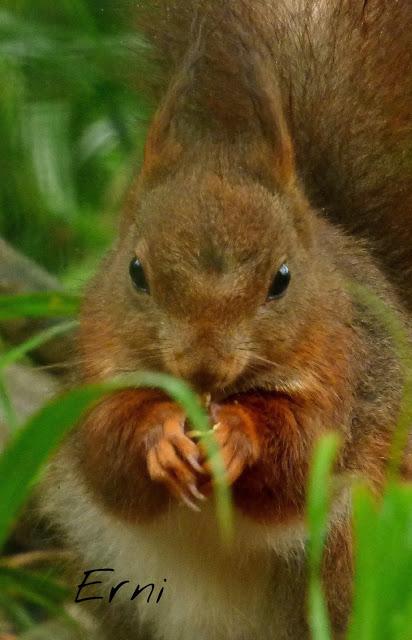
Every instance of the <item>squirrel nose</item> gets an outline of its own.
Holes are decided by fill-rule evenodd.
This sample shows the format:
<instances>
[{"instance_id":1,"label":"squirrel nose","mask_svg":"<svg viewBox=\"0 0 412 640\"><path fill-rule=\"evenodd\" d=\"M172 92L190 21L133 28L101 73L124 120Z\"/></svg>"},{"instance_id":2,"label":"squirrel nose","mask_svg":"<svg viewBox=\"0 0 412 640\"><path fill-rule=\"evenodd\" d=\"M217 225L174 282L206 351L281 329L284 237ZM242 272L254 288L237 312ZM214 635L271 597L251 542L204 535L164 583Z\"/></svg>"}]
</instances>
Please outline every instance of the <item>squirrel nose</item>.
<instances>
[{"instance_id":1,"label":"squirrel nose","mask_svg":"<svg viewBox=\"0 0 412 640\"><path fill-rule=\"evenodd\" d=\"M219 378L214 371L205 367L200 367L191 372L187 379L199 393L202 393L214 390L222 384L222 382Z\"/></svg>"},{"instance_id":2,"label":"squirrel nose","mask_svg":"<svg viewBox=\"0 0 412 640\"><path fill-rule=\"evenodd\" d=\"M167 350L163 356L166 371L176 377L180 378L188 383L199 393L206 393L221 390L236 379L244 367L244 362L232 354L218 351L212 344L208 350L192 349L187 348L183 351L174 353Z\"/></svg>"}]
</instances>

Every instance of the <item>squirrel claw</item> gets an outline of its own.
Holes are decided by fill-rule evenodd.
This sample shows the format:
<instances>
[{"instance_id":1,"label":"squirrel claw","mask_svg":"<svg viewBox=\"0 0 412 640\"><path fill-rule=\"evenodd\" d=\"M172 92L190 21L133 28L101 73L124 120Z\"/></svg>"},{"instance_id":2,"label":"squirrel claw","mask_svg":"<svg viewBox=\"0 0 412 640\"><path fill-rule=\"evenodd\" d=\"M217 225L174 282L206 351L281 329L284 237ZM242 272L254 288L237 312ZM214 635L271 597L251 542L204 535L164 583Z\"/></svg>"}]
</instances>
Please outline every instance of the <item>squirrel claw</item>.
<instances>
[{"instance_id":1,"label":"squirrel claw","mask_svg":"<svg viewBox=\"0 0 412 640\"><path fill-rule=\"evenodd\" d=\"M204 474L206 473L204 469L195 457L191 455L190 455L186 457L186 458L189 463L197 473Z\"/></svg>"},{"instance_id":2,"label":"squirrel claw","mask_svg":"<svg viewBox=\"0 0 412 640\"><path fill-rule=\"evenodd\" d=\"M246 416L242 409L236 403L221 405L214 403L210 409L211 417L214 421L213 432L215 438L218 442L226 473L226 481L230 486L236 481L246 468L252 464L257 456L255 440L252 434L251 425L245 421ZM206 459L204 466L208 473L211 473L210 463Z\"/></svg>"},{"instance_id":3,"label":"squirrel claw","mask_svg":"<svg viewBox=\"0 0 412 640\"><path fill-rule=\"evenodd\" d=\"M162 428L157 427L156 441L152 442L146 457L148 473L152 481L164 484L173 496L194 511L200 510L195 501L202 501L207 498L197 489L197 479L200 474L204 475L206 472L199 463L198 458L200 453L197 445L184 433L184 424L185 420L181 410L173 405L169 405L165 411L164 407L159 415L159 422Z\"/></svg>"},{"instance_id":4,"label":"squirrel claw","mask_svg":"<svg viewBox=\"0 0 412 640\"><path fill-rule=\"evenodd\" d=\"M191 509L191 510L196 512L200 512L202 510L195 503L186 496L183 493L180 497L181 502L181 506L185 505Z\"/></svg>"},{"instance_id":5,"label":"squirrel claw","mask_svg":"<svg viewBox=\"0 0 412 640\"><path fill-rule=\"evenodd\" d=\"M194 497L201 501L205 501L206 500L206 496L199 491L195 484L191 484L188 488ZM206 471L202 470L203 473L206 473L204 472Z\"/></svg>"}]
</instances>

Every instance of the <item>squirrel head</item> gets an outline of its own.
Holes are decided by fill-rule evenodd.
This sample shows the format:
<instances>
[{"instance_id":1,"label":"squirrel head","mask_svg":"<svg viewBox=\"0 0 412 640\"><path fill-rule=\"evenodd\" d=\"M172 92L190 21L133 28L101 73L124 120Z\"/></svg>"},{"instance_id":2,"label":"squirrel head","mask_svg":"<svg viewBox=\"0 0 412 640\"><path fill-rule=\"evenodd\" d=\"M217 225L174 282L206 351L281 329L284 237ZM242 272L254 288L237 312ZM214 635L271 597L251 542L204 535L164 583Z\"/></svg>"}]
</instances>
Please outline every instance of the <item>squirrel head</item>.
<instances>
[{"instance_id":1,"label":"squirrel head","mask_svg":"<svg viewBox=\"0 0 412 640\"><path fill-rule=\"evenodd\" d=\"M284 333L290 331L290 319L286 325L287 309L299 306L299 280L303 276L310 240L308 232L291 223L292 212L285 196L270 193L259 184L248 180L236 182L202 170L174 178L155 189L142 199L137 224L130 285L135 288L135 304L141 311L155 307L159 325L157 342L166 371L188 380L201 391L210 391L232 385L251 363L257 364L251 354L268 357L259 341L269 327L277 326L278 345L286 343Z\"/></svg>"},{"instance_id":2,"label":"squirrel head","mask_svg":"<svg viewBox=\"0 0 412 640\"><path fill-rule=\"evenodd\" d=\"M343 297L335 295L340 286L330 253L323 247L321 223L302 193L295 171L292 145L276 90L269 82L264 68L246 75L247 97L239 106L232 130L226 126L209 129L203 113L195 117L192 106L183 99L188 71L176 78L156 115L148 135L144 165L136 188L129 197L119 240L90 289L83 316L81 344L86 357L86 375L98 377L143 369L161 370L185 379L199 391L220 394L254 387L285 390L302 387L309 360L322 361L328 314L339 315ZM228 114L214 110L216 120Z\"/></svg>"},{"instance_id":3,"label":"squirrel head","mask_svg":"<svg viewBox=\"0 0 412 640\"><path fill-rule=\"evenodd\" d=\"M223 394L253 387L286 389L302 386L307 346L321 343L314 333L327 307L338 313L339 302L334 302L332 293L337 289L336 276L318 233L316 218L296 185L283 191L274 187L270 190L258 180L243 173L220 174L201 163L197 166L190 164L140 195L134 218L122 235L114 251L109 255L89 291L83 316L82 345L86 352L87 374L98 377L145 369L164 371L188 381L197 391Z\"/></svg>"}]
</instances>

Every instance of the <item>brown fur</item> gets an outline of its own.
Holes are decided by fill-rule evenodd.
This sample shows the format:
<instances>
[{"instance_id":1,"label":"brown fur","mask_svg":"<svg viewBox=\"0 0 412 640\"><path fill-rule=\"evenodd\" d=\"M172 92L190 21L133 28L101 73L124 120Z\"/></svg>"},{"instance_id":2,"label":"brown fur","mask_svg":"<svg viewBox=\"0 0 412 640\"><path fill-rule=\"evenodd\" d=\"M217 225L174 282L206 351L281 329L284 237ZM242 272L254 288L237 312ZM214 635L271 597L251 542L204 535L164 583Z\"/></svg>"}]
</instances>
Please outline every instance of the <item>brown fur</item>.
<instances>
[{"instance_id":1,"label":"brown fur","mask_svg":"<svg viewBox=\"0 0 412 640\"><path fill-rule=\"evenodd\" d=\"M205 64L196 85L203 111L208 106L208 117L221 117L233 127L237 117L243 124L254 120L239 83L238 60L265 49L266 58L273 61L294 146L298 171L304 178L306 191L316 205L323 208L330 219L367 240L410 308L412 304L411 272L412 266L412 199L410 186L412 174L412 5L408 2L390 2L386 0L334 0L321 6L313 0L258 0L252 3L245 0L221 4L192 0L170 0L150 3L151 10L136 11L135 21L150 37L164 73L155 77L161 81L149 86L156 96L162 95L175 66L186 52L193 28L205 21ZM236 29L249 34L248 51L235 40ZM220 97L219 110L202 99L203 92ZM237 15L237 21L227 21L231 14Z\"/></svg>"},{"instance_id":2,"label":"brown fur","mask_svg":"<svg viewBox=\"0 0 412 640\"><path fill-rule=\"evenodd\" d=\"M412 305L412 287L402 289L411 273L412 253L410 128L411 52L408 48L412 19L408 3L337 1L324 4L322 21L315 24L310 1L299 15L288 8L300 2L198 2L164 2L170 19L164 27L161 8L149 19L158 50L174 62L164 75L171 78L149 132L143 169L127 202L119 239L90 288L83 309L79 348L84 361L83 376L89 380L144 368L165 371L185 379L201 392L212 391L212 417L221 423L217 431L237 507L255 522L286 524L303 519L310 456L318 436L332 429L340 433L344 443L335 469L338 476L364 476L377 493L383 485L391 436L399 414L403 376L390 335L368 308L352 296L346 282L352 280L370 288L407 324L389 284L364 246L332 225L332 220L371 240L371 247L402 294L404 305ZM128 390L111 396L91 411L75 435L70 449L85 481L103 507L127 523L159 518L174 496L195 497L190 485L202 488L203 475L189 459L194 450L202 462L202 453L187 435L178 408L155 391ZM350 605L352 563L349 517L331 528L325 559L324 576L335 635L341 638ZM291 266L292 281L283 299L265 301L273 276L284 260ZM135 254L143 262L151 296L133 291L127 267ZM327 207L326 215L315 207Z\"/></svg>"}]
</instances>

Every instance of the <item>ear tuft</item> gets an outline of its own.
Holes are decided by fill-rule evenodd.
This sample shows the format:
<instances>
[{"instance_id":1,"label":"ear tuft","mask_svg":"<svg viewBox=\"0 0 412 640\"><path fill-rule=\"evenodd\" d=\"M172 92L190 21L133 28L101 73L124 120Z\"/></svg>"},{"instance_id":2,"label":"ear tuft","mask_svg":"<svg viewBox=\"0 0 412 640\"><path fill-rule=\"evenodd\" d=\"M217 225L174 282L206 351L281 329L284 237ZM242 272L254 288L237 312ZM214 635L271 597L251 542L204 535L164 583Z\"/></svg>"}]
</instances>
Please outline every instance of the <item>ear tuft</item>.
<instances>
[{"instance_id":1,"label":"ear tuft","mask_svg":"<svg viewBox=\"0 0 412 640\"><path fill-rule=\"evenodd\" d=\"M202 45L201 41L202 25L198 26L195 20L192 27L193 32L198 31L192 42L181 63L179 71L172 80L149 129L145 147L142 175L143 180L154 181L164 174L173 170L183 150L183 146L179 140L176 130L177 118L190 93L197 64L202 55Z\"/></svg>"},{"instance_id":2,"label":"ear tuft","mask_svg":"<svg viewBox=\"0 0 412 640\"><path fill-rule=\"evenodd\" d=\"M261 134L261 139L252 145L250 161L251 167L267 181L274 183L277 188L285 189L295 182L296 178L294 150L282 106L281 96L274 77L274 70L269 67L269 62L273 62L269 54L265 57L256 50L248 52L245 74L245 80L256 118Z\"/></svg>"},{"instance_id":3,"label":"ear tuft","mask_svg":"<svg viewBox=\"0 0 412 640\"><path fill-rule=\"evenodd\" d=\"M167 117L162 108L155 116L148 133L145 146L141 178L145 184L155 182L171 171L177 164L182 152L182 145L178 142L173 134L171 122L164 121Z\"/></svg>"}]
</instances>

